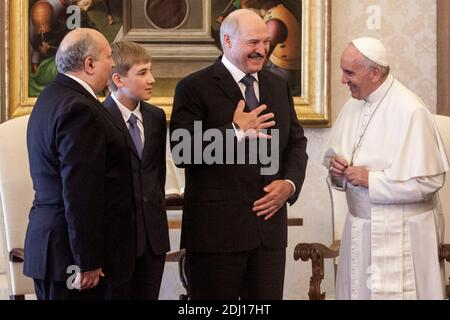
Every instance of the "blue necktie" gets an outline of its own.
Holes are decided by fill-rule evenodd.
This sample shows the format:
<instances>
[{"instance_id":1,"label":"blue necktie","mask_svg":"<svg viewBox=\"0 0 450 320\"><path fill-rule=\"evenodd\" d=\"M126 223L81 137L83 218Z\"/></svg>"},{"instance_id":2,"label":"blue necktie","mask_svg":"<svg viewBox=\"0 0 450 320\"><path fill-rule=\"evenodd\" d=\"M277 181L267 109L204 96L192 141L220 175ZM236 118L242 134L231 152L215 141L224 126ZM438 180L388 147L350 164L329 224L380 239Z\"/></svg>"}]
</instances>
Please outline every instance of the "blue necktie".
<instances>
[{"instance_id":1,"label":"blue necktie","mask_svg":"<svg viewBox=\"0 0 450 320\"><path fill-rule=\"evenodd\" d=\"M143 146L139 128L138 129L137 122L137 117L132 113L128 120L129 126L129 131L135 146L140 159L142 159Z\"/></svg>"},{"instance_id":2,"label":"blue necktie","mask_svg":"<svg viewBox=\"0 0 450 320\"><path fill-rule=\"evenodd\" d=\"M255 79L252 75L248 74L243 78L242 77L241 81L245 86L245 99L246 103L250 110L252 110L258 106L259 105L259 101L256 97L254 89L254 83Z\"/></svg>"}]
</instances>

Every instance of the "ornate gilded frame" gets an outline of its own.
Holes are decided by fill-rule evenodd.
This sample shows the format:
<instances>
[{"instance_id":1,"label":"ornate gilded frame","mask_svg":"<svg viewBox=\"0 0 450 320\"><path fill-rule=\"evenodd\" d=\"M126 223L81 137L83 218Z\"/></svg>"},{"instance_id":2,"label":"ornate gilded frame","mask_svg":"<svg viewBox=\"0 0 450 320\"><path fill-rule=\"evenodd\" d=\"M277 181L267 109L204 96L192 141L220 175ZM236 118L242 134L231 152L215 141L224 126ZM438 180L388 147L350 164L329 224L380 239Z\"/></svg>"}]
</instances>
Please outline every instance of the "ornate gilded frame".
<instances>
[{"instance_id":1,"label":"ornate gilded frame","mask_svg":"<svg viewBox=\"0 0 450 320\"><path fill-rule=\"evenodd\" d=\"M298 116L302 124L309 127L325 127L331 124L331 113L329 93L330 47L330 34L331 0L302 0L303 51L301 63L302 67L302 96L294 97L295 107ZM6 118L13 118L30 113L37 98L28 96L28 85L29 81L28 68L29 63L28 16L28 1L4 0L4 9L9 19L6 30L6 37L5 52L8 65L5 84L6 88ZM170 117L173 96L157 96L152 98L151 103L163 107L169 120Z\"/></svg>"}]
</instances>

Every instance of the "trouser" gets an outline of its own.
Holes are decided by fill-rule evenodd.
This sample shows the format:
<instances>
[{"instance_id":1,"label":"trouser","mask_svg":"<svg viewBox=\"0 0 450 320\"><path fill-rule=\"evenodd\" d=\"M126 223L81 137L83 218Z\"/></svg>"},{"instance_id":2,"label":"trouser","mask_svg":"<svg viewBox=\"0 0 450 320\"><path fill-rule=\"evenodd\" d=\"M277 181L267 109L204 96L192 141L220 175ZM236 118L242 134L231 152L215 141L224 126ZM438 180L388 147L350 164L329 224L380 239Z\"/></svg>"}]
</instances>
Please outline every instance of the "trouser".
<instances>
[{"instance_id":1,"label":"trouser","mask_svg":"<svg viewBox=\"0 0 450 320\"><path fill-rule=\"evenodd\" d=\"M36 295L38 300L103 300L105 296L106 289L106 285L103 283L99 283L95 288L80 291L76 289L69 290L67 286L66 282L47 280L34 279L34 283Z\"/></svg>"},{"instance_id":2,"label":"trouser","mask_svg":"<svg viewBox=\"0 0 450 320\"><path fill-rule=\"evenodd\" d=\"M107 299L118 300L127 300L131 299L136 300L158 300L164 268L166 254L155 255L149 245L147 244L143 254L141 256L136 258L135 268L130 280L122 284L114 284L108 285L107 294Z\"/></svg>"},{"instance_id":3,"label":"trouser","mask_svg":"<svg viewBox=\"0 0 450 320\"><path fill-rule=\"evenodd\" d=\"M261 245L255 249L243 252L231 253L193 253L188 251L186 257L186 269L188 281L188 293L190 298L194 300L200 299L223 300L234 300L238 299L253 300L261 299L268 300L280 300L283 296L284 276L285 272L286 248L268 248Z\"/></svg>"}]
</instances>

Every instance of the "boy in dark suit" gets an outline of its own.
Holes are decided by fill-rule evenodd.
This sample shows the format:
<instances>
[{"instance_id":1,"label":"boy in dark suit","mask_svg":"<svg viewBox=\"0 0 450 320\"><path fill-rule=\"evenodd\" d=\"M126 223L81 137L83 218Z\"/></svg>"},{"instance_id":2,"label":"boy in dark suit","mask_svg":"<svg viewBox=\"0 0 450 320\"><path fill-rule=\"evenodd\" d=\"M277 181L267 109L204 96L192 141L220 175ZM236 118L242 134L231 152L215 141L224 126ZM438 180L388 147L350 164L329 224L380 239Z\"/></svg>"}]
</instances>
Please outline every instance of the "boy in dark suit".
<instances>
[{"instance_id":1,"label":"boy in dark suit","mask_svg":"<svg viewBox=\"0 0 450 320\"><path fill-rule=\"evenodd\" d=\"M110 299L158 299L164 266L166 252L170 250L167 219L164 201L164 193L166 169L165 165L166 143L166 123L164 111L143 101L150 99L155 80L151 72L151 57L144 48L133 42L117 42L112 45L113 57L115 64L110 82L111 95L105 100L104 105L113 116L116 122L126 134L131 157L136 207L136 263L132 277L124 284L110 286L108 290Z\"/></svg>"}]
</instances>

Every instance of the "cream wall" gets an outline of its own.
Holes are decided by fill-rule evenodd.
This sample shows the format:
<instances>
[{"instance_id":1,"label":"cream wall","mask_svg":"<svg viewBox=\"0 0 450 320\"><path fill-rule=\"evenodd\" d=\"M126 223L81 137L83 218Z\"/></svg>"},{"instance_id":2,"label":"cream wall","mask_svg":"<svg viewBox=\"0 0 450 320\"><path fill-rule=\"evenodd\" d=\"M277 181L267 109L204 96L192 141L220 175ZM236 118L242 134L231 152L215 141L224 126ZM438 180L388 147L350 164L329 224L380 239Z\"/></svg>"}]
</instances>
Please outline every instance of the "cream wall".
<instances>
[{"instance_id":1,"label":"cream wall","mask_svg":"<svg viewBox=\"0 0 450 320\"><path fill-rule=\"evenodd\" d=\"M352 39L362 36L372 36L380 38L385 44L388 50L393 74L408 87L421 96L433 113L436 109L436 0L332 0L331 63L331 100L334 119L349 96L347 87L340 84L340 76L339 61L341 52ZM322 242L330 245L332 238L332 234L329 198L324 181L326 172L319 164L322 147L326 142L330 129L306 129L306 134L309 140L308 147L309 160L306 179L299 201L289 209L290 216L304 217L304 227L294 227L289 229L289 244L287 260L287 269L285 285L285 299L307 299L310 273L310 263L293 261L293 252L296 242ZM368 7L376 5L381 11L381 25L379 30L369 30L367 26L367 20L373 16L367 13ZM329 296L333 296L333 284L331 264L327 264L328 275L323 283L323 289L328 292Z\"/></svg>"}]
</instances>

